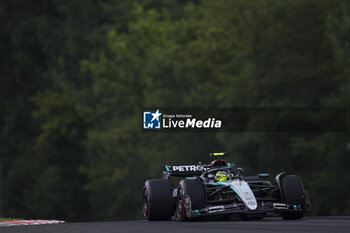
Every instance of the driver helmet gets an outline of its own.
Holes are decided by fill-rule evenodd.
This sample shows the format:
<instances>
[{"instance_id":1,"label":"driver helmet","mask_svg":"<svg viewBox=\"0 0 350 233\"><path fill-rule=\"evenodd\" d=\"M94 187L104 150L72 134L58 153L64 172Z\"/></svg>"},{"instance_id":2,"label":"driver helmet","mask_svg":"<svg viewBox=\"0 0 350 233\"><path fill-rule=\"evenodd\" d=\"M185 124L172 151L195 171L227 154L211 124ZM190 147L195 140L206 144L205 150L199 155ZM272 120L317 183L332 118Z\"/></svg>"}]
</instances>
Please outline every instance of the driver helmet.
<instances>
[{"instance_id":1,"label":"driver helmet","mask_svg":"<svg viewBox=\"0 0 350 233\"><path fill-rule=\"evenodd\" d=\"M229 176L228 172L224 171L218 171L215 176L215 180L218 182L222 181L226 181L229 180Z\"/></svg>"}]
</instances>

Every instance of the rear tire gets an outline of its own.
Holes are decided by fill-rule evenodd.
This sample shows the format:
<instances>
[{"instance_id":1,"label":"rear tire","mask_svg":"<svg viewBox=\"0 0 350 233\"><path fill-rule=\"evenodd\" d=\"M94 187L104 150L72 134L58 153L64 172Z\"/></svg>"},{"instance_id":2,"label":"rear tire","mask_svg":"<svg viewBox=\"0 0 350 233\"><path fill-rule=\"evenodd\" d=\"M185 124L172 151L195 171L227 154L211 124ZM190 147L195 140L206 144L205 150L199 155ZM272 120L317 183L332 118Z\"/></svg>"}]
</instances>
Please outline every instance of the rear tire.
<instances>
[{"instance_id":1,"label":"rear tire","mask_svg":"<svg viewBox=\"0 0 350 233\"><path fill-rule=\"evenodd\" d=\"M144 201L143 212L145 217L150 221L154 221L169 220L174 213L175 209L175 203L172 197L173 187L172 183L166 179L151 179L146 181L143 192L144 196Z\"/></svg>"},{"instance_id":2,"label":"rear tire","mask_svg":"<svg viewBox=\"0 0 350 233\"><path fill-rule=\"evenodd\" d=\"M205 202L205 195L204 188L202 184L199 180L181 180L179 184L179 188L177 204L177 213L181 221L184 221L188 219L186 215L185 199L185 195L186 196L190 197L192 210L196 210L204 208Z\"/></svg>"},{"instance_id":3,"label":"rear tire","mask_svg":"<svg viewBox=\"0 0 350 233\"><path fill-rule=\"evenodd\" d=\"M282 200L287 204L300 206L302 210L301 211L285 212L280 213L280 216L285 220L294 220L299 219L304 217L305 205L305 192L304 188L303 183L300 177L296 175L289 175L282 177L281 181L282 193Z\"/></svg>"}]
</instances>

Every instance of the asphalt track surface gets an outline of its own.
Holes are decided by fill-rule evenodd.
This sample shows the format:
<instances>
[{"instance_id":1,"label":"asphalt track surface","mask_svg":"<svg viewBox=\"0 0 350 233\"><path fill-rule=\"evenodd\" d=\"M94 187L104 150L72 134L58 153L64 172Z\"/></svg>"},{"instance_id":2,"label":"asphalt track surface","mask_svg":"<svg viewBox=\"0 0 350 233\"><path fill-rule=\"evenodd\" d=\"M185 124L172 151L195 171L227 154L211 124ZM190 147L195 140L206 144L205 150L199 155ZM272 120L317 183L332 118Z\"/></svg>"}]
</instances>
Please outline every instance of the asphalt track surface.
<instances>
[{"instance_id":1,"label":"asphalt track surface","mask_svg":"<svg viewBox=\"0 0 350 233\"><path fill-rule=\"evenodd\" d=\"M180 233L184 232L203 233L216 233L225 232L236 233L249 233L256 232L260 233L271 232L277 232L290 233L288 232L309 233L315 232L320 233L350 233L350 216L346 217L309 217L299 220L284 221L277 217L271 218L266 218L256 221L212 221L188 222L148 222L144 220L132 221L98 222L74 223L67 223L50 225L24 226L16 226L0 227L0 233L87 233L110 233L114 232L121 233L136 233L140 232L161 233Z\"/></svg>"}]
</instances>

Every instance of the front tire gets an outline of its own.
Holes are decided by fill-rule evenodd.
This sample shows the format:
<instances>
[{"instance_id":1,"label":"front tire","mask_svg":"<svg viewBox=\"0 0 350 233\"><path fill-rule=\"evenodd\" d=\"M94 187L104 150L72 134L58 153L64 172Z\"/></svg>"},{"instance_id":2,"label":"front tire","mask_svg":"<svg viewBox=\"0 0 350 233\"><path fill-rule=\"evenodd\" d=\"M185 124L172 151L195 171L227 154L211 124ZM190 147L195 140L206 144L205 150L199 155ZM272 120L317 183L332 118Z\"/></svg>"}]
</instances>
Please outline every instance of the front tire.
<instances>
[{"instance_id":1,"label":"front tire","mask_svg":"<svg viewBox=\"0 0 350 233\"><path fill-rule=\"evenodd\" d=\"M146 181L144 186L143 193L144 199L143 211L144 215L149 221L153 221L170 220L171 216L175 213L175 205L174 201L172 197L173 187L172 183L166 179L151 179Z\"/></svg>"},{"instance_id":2,"label":"front tire","mask_svg":"<svg viewBox=\"0 0 350 233\"><path fill-rule=\"evenodd\" d=\"M187 195L190 199L191 203L191 208L192 210L196 210L204 208L205 202L205 195L204 188L202 184L199 180L181 180L179 184L179 189L177 203L177 214L180 220L183 221L188 220L188 218L186 215L186 197Z\"/></svg>"},{"instance_id":3,"label":"front tire","mask_svg":"<svg viewBox=\"0 0 350 233\"><path fill-rule=\"evenodd\" d=\"M280 213L280 216L285 220L294 220L299 219L304 217L305 207L305 192L304 188L303 183L300 177L296 175L287 175L281 178L282 195L283 199L286 204L300 206L302 210L298 211L288 212L284 212Z\"/></svg>"}]
</instances>

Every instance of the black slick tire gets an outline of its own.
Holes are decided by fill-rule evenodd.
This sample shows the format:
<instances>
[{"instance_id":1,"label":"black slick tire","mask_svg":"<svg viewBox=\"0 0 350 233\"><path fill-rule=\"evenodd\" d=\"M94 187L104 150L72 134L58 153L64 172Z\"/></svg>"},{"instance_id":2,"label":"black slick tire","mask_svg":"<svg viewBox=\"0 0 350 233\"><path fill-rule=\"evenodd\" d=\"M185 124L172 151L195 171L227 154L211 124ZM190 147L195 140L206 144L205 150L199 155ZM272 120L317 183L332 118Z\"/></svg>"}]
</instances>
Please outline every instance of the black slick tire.
<instances>
[{"instance_id":1,"label":"black slick tire","mask_svg":"<svg viewBox=\"0 0 350 233\"><path fill-rule=\"evenodd\" d=\"M300 177L296 175L287 175L283 177L282 177L281 181L282 195L282 199L286 204L301 207L301 211L285 212L281 212L280 215L284 220L294 220L299 219L304 217L305 203L305 192L304 188L303 183Z\"/></svg>"},{"instance_id":2,"label":"black slick tire","mask_svg":"<svg viewBox=\"0 0 350 233\"><path fill-rule=\"evenodd\" d=\"M166 179L151 179L146 181L144 186L143 193L143 199L144 203L143 208L143 213L147 220L151 221L155 221L170 220L175 211L175 203L172 197L173 187L172 183Z\"/></svg>"},{"instance_id":3,"label":"black slick tire","mask_svg":"<svg viewBox=\"0 0 350 233\"><path fill-rule=\"evenodd\" d=\"M202 184L199 180L187 180L185 179L180 181L177 202L177 213L180 220L183 221L188 220L188 216L187 218L186 213L185 197L187 196L190 197L192 210L198 210L204 208L205 202L205 193L204 188Z\"/></svg>"}]
</instances>

